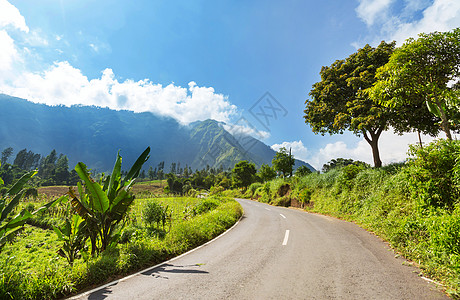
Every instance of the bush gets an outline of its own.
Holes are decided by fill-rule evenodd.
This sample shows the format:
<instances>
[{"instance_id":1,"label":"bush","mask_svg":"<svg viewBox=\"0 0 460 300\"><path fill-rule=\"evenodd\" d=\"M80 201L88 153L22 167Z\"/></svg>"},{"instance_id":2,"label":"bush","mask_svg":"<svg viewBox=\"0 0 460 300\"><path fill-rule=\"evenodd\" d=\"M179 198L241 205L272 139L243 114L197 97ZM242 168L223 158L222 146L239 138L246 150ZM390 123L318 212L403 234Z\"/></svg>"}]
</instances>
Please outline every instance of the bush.
<instances>
[{"instance_id":1,"label":"bush","mask_svg":"<svg viewBox=\"0 0 460 300\"><path fill-rule=\"evenodd\" d=\"M257 189L263 186L263 184L258 182L254 182L256 183L252 183L248 188L244 196L247 197L252 198L254 195Z\"/></svg>"},{"instance_id":2,"label":"bush","mask_svg":"<svg viewBox=\"0 0 460 300\"><path fill-rule=\"evenodd\" d=\"M193 214L195 215L199 215L215 209L220 205L220 201L216 199L212 198L207 198L197 203L193 209Z\"/></svg>"},{"instance_id":3,"label":"bush","mask_svg":"<svg viewBox=\"0 0 460 300\"><path fill-rule=\"evenodd\" d=\"M220 186L212 186L210 189L210 195L221 195L224 190L224 187Z\"/></svg>"},{"instance_id":4,"label":"bush","mask_svg":"<svg viewBox=\"0 0 460 300\"><path fill-rule=\"evenodd\" d=\"M165 222L167 217L167 213L168 207L164 207L159 203L154 200L147 202L143 209L142 213L143 219L148 225L152 227L155 222L158 228L161 222L162 223L164 229Z\"/></svg>"},{"instance_id":5,"label":"bush","mask_svg":"<svg viewBox=\"0 0 460 300\"><path fill-rule=\"evenodd\" d=\"M460 147L460 141L438 140L422 148L415 146L411 146L409 153L411 156L408 162L408 167L406 171L409 175L410 190L414 198L419 200L427 206L442 207L453 209L454 205L458 203L460 196L460 190L458 184L458 170Z\"/></svg>"}]
</instances>

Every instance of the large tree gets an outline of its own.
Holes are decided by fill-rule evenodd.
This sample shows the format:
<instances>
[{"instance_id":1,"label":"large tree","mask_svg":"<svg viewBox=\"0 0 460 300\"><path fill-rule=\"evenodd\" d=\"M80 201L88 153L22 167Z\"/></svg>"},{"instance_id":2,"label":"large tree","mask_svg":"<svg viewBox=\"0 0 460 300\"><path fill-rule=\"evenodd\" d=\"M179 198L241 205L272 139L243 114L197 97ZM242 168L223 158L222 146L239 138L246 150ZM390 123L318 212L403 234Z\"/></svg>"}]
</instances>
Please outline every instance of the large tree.
<instances>
[{"instance_id":1,"label":"large tree","mask_svg":"<svg viewBox=\"0 0 460 300\"><path fill-rule=\"evenodd\" d=\"M375 48L367 45L345 59L335 61L330 67L321 67L321 81L315 83L309 94L312 98L307 100L304 118L306 123L312 127L313 132L323 134L327 133L332 134L342 133L348 130L359 136L363 136L371 147L375 167L381 167L382 163L380 157L378 142L382 132L392 127L398 133L410 131L419 123L426 124L430 128L429 124L433 124L433 118L424 106L405 106L397 110L386 107L372 100L364 90L371 88L376 81L375 75L378 68L384 66L388 61L395 48L395 43L382 42ZM408 118L409 112L415 110L418 118Z\"/></svg>"},{"instance_id":2,"label":"large tree","mask_svg":"<svg viewBox=\"0 0 460 300\"><path fill-rule=\"evenodd\" d=\"M399 108L405 105L426 104L430 112L439 119L440 127L445 133L448 139L452 139L451 129L458 129L460 105L459 95L460 61L460 28L447 32L435 32L427 34L420 34L418 39L409 39L391 55L388 63L378 70L376 77L379 81L369 91L369 95L376 100L389 107ZM415 113L411 115L418 117Z\"/></svg>"}]
</instances>

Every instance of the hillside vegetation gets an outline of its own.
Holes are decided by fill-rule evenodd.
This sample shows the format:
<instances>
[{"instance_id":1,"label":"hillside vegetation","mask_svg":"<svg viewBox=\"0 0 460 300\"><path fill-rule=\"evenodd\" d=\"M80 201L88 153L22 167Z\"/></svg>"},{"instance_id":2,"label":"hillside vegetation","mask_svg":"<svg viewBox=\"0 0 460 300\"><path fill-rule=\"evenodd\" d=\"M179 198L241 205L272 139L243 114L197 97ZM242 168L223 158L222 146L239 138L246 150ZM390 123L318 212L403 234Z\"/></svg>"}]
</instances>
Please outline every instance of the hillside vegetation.
<instances>
[{"instance_id":1,"label":"hillside vegetation","mask_svg":"<svg viewBox=\"0 0 460 300\"><path fill-rule=\"evenodd\" d=\"M410 156L405 164L395 164L380 168L370 168L360 164L351 164L347 166L332 169L323 174L315 173L302 177L280 178L264 183L253 183L247 190L244 196L275 205L298 206L312 212L327 214L355 222L386 240L400 253L421 267L424 275L433 278L444 286L449 294L455 297L460 297L460 141L439 140L423 148L416 146L410 147Z\"/></svg>"},{"instance_id":2,"label":"hillside vegetation","mask_svg":"<svg viewBox=\"0 0 460 300\"><path fill-rule=\"evenodd\" d=\"M241 160L248 160L259 166L264 163L269 163L275 151L260 141L250 136L234 136L224 128L222 123L212 120L197 121L186 126L171 118L158 116L148 112L136 113L129 111L119 111L91 106L50 106L30 102L22 99L0 94L0 129L0 151L9 147L14 149L14 155L25 148L37 154L46 155L54 149L58 152L67 155L69 165L73 166L79 161L83 161L93 170L100 172L110 171L113 165L113 158L107 153L115 153L121 149L125 163L132 164L137 158L136 154L150 145L152 158L143 166L146 171L151 167L156 168L162 161L165 173L170 172L169 167L172 163L196 170L208 167L226 170ZM297 159L296 166L306 165L313 170L313 168L306 163ZM2 161L4 165L8 162Z\"/></svg>"}]
</instances>

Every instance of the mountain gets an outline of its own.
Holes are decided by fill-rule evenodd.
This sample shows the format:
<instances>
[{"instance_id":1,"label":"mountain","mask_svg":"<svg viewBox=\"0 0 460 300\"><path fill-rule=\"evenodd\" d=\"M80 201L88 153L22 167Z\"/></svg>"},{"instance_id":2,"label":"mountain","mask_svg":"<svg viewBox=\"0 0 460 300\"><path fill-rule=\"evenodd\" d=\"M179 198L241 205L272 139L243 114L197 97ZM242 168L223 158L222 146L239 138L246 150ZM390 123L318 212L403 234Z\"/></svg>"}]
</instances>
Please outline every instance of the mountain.
<instances>
[{"instance_id":1,"label":"mountain","mask_svg":"<svg viewBox=\"0 0 460 300\"><path fill-rule=\"evenodd\" d=\"M0 151L11 146L16 153L23 148L47 156L53 149L68 156L71 167L79 161L84 161L92 170L103 171L111 170L118 149L122 155L125 167L131 165L137 157L148 145L152 148L150 158L145 167L156 167L161 161L165 161L165 171L169 171L170 164L179 161L182 167L189 166L193 169L200 169L208 166L217 168L221 166L225 169L233 167L235 163L241 160L249 160L259 166L263 163L271 164L275 151L260 141L249 136L234 136L224 129L223 124L213 120L198 121L186 126L181 125L174 119L155 115L151 113L136 113L129 111L119 111L91 106L50 106L30 102L22 99L0 94ZM304 165L314 170L308 163L296 159L296 167Z\"/></svg>"}]
</instances>

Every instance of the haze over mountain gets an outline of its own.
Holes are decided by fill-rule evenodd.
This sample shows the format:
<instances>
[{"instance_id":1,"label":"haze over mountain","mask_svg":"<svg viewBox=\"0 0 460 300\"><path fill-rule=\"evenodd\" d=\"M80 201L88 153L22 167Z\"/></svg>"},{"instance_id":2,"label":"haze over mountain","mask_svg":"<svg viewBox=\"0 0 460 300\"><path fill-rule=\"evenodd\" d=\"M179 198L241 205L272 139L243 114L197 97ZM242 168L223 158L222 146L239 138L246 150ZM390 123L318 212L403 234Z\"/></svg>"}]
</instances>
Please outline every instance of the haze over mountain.
<instances>
[{"instance_id":1,"label":"haze over mountain","mask_svg":"<svg viewBox=\"0 0 460 300\"><path fill-rule=\"evenodd\" d=\"M0 150L13 146L15 153L24 148L46 156L53 149L68 156L70 168L80 161L85 163L91 168L98 171L108 171L112 168L117 151L120 150L126 167L132 164L137 157L147 146L151 146L151 156L145 167L156 167L161 161L165 161L165 171L169 172L169 167L172 162L180 162L182 167L189 166L194 170L204 168L208 165L217 168L221 166L225 169L233 167L237 161L246 160L254 162L258 168L264 163L271 164L275 151L264 143L250 136L234 136L224 129L223 123L212 120L198 121L186 126L179 124L174 118L162 117L147 112L137 113L123 110L119 111L92 106L50 106L30 102L22 99L0 94ZM314 171L312 165L296 159L295 167L305 165Z\"/></svg>"}]
</instances>

